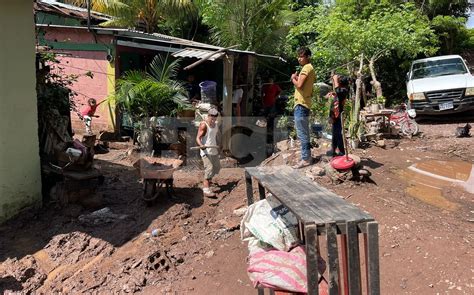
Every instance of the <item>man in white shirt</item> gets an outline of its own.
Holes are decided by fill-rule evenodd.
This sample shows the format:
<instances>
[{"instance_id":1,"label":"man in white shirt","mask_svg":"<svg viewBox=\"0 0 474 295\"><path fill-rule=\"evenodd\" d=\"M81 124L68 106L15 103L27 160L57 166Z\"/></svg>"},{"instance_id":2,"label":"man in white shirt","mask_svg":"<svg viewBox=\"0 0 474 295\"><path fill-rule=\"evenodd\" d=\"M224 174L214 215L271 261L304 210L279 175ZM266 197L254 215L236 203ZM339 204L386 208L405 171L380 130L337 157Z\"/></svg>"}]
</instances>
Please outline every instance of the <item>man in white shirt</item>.
<instances>
[{"instance_id":1,"label":"man in white shirt","mask_svg":"<svg viewBox=\"0 0 474 295\"><path fill-rule=\"evenodd\" d=\"M217 138L219 131L219 127L216 122L219 113L215 108L211 108L208 112L208 115L206 119L200 123L196 139L197 144L201 147L200 154L203 161L205 170L204 174L203 191L204 196L211 198L216 198L215 194L211 190L210 185L213 177L218 174L221 168L220 164L219 153L217 146Z\"/></svg>"}]
</instances>

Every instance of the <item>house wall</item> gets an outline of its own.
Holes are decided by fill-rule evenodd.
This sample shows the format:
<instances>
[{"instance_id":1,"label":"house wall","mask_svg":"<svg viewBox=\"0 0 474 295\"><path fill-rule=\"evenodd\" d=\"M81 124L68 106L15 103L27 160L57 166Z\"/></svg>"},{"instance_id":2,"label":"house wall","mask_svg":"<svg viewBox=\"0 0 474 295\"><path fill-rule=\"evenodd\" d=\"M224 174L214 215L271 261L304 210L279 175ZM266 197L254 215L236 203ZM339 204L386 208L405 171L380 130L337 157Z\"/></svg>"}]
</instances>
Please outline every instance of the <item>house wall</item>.
<instances>
[{"instance_id":1,"label":"house wall","mask_svg":"<svg viewBox=\"0 0 474 295\"><path fill-rule=\"evenodd\" d=\"M1 67L0 76L0 223L13 216L25 207L41 205L41 185L37 114L37 103L35 87L35 41L32 2L28 0L3 0L0 9L0 34L2 38L0 49L0 63Z\"/></svg>"},{"instance_id":2,"label":"house wall","mask_svg":"<svg viewBox=\"0 0 474 295\"><path fill-rule=\"evenodd\" d=\"M107 55L114 55L114 47L112 37L101 35L95 35L88 31L79 29L47 28L43 28L39 37L40 43L53 48L54 52L59 53L58 61L59 59L65 75L78 75L77 81L71 87L77 94L75 101L78 112L85 107L89 98L94 98L99 102L105 99L114 91L115 79L115 69L114 62L110 63L107 59ZM93 118L92 125L93 132L98 132L102 130L114 131L115 119L113 105L107 102L100 105L95 113L100 118ZM76 111L72 111L71 116L72 126L76 134L83 134L85 131L84 125L77 115ZM92 74L94 78L84 75L89 72Z\"/></svg>"}]
</instances>

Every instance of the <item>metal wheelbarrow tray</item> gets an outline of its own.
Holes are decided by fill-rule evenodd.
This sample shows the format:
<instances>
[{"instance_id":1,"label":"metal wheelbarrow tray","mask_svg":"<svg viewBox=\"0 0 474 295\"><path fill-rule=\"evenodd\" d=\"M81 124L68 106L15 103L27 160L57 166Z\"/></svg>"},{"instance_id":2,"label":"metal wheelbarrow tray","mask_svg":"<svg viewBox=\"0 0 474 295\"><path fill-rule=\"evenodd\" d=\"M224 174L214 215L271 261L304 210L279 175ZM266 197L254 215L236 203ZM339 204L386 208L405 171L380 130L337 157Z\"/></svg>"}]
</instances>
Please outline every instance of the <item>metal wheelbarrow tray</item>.
<instances>
[{"instance_id":1,"label":"metal wheelbarrow tray","mask_svg":"<svg viewBox=\"0 0 474 295\"><path fill-rule=\"evenodd\" d=\"M172 199L173 187L173 173L182 165L183 161L178 159L144 157L135 162L133 166L137 169L143 181L144 188L142 197L147 204L150 205L158 198L160 191L165 190L169 198Z\"/></svg>"}]
</instances>

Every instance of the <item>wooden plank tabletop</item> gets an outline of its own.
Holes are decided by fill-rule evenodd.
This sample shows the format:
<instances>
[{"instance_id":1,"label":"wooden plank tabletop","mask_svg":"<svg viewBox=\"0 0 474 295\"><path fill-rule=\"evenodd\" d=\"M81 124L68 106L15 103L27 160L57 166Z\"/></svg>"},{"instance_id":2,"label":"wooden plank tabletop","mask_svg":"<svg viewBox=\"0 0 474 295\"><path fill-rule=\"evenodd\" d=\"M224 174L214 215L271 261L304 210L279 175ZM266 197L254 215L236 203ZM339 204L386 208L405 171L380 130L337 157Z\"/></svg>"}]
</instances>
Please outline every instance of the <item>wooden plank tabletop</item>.
<instances>
[{"instance_id":1,"label":"wooden plank tabletop","mask_svg":"<svg viewBox=\"0 0 474 295\"><path fill-rule=\"evenodd\" d=\"M246 168L247 172L265 187L268 191L291 211L304 223L314 222L319 225L334 222L355 222L370 221L375 220L371 215L346 201L334 193L319 185L310 179L299 171L287 166L272 166L270 167L254 167Z\"/></svg>"}]
</instances>

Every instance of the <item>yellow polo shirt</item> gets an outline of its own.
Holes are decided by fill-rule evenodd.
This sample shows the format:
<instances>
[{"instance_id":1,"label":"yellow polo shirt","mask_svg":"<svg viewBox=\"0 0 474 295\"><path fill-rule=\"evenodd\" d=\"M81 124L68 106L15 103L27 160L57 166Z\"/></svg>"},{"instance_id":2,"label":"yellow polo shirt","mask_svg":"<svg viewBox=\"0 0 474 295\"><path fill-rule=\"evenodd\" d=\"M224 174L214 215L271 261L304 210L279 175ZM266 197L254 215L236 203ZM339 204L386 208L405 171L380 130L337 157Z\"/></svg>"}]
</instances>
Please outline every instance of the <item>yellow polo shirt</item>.
<instances>
[{"instance_id":1,"label":"yellow polo shirt","mask_svg":"<svg viewBox=\"0 0 474 295\"><path fill-rule=\"evenodd\" d=\"M295 106L299 104L309 109L311 108L312 102L313 85L316 79L316 75L313 66L309 63L304 65L299 75L300 78L303 75L307 76L301 89L295 88L294 98L295 100Z\"/></svg>"}]
</instances>

